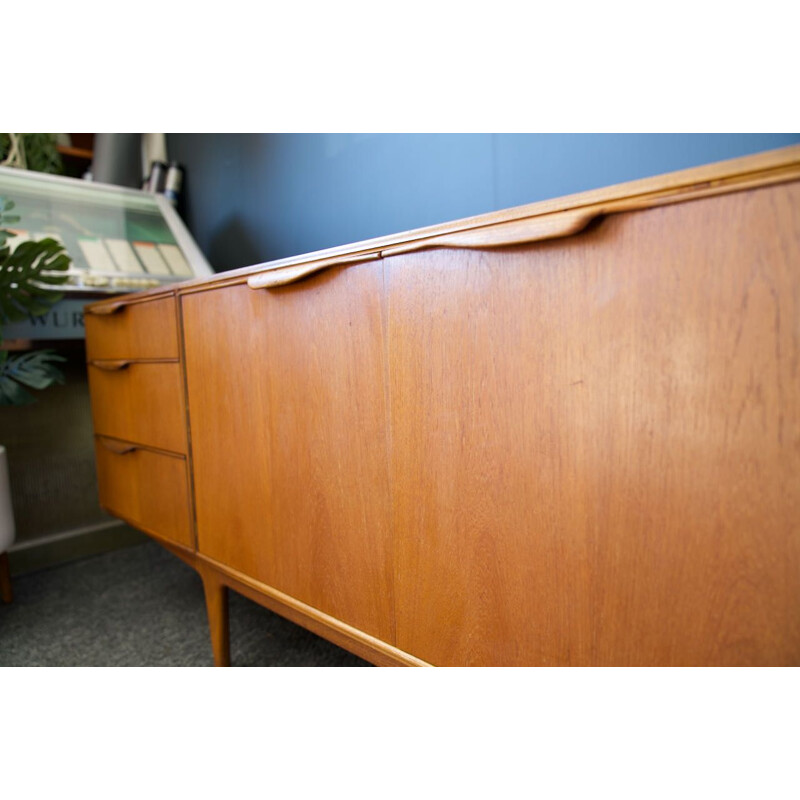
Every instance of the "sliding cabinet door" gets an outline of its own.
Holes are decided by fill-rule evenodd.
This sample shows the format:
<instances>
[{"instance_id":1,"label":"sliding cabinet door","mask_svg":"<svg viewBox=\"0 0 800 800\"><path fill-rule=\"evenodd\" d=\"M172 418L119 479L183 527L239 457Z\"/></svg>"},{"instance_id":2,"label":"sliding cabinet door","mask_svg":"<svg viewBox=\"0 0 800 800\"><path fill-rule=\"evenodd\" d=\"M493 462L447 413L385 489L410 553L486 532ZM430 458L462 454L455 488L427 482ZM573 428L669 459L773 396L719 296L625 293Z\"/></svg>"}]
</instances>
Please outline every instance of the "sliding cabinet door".
<instances>
[{"instance_id":1,"label":"sliding cabinet door","mask_svg":"<svg viewBox=\"0 0 800 800\"><path fill-rule=\"evenodd\" d=\"M800 187L794 183L609 217L575 237L492 252L442 250L385 259L388 300L392 442L393 522L397 539L397 646L435 664L569 665L800 664L800 472Z\"/></svg>"},{"instance_id":2,"label":"sliding cabinet door","mask_svg":"<svg viewBox=\"0 0 800 800\"><path fill-rule=\"evenodd\" d=\"M333 269L301 282L273 290L254 290L242 285L185 295L183 299L189 403L197 510L198 545L200 552L269 586L389 643L394 640L385 371L385 318L382 296L382 274L380 264Z\"/></svg>"}]
</instances>

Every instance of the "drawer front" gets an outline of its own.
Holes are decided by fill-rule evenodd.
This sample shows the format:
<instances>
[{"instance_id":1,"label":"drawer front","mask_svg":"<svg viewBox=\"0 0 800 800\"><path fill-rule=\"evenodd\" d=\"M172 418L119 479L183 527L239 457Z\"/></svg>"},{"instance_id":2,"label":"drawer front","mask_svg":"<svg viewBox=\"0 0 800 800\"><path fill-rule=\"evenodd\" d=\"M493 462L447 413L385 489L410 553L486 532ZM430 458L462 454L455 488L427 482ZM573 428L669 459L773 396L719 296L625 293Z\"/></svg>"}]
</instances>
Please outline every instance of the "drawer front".
<instances>
[{"instance_id":1,"label":"drawer front","mask_svg":"<svg viewBox=\"0 0 800 800\"><path fill-rule=\"evenodd\" d=\"M185 458L158 453L97 436L95 445L100 501L102 506L111 513L121 517L135 526L188 548L193 548L191 531L186 466Z\"/></svg>"},{"instance_id":2,"label":"drawer front","mask_svg":"<svg viewBox=\"0 0 800 800\"><path fill-rule=\"evenodd\" d=\"M91 363L88 368L93 419L95 433L178 453L186 453L186 424L180 363L110 361Z\"/></svg>"},{"instance_id":3,"label":"drawer front","mask_svg":"<svg viewBox=\"0 0 800 800\"><path fill-rule=\"evenodd\" d=\"M167 297L156 300L119 305L113 313L101 314L87 310L85 317L87 356L88 360L129 358L144 359L179 358L178 336L174 297ZM112 304L104 308L115 308ZM99 306L98 312L105 307Z\"/></svg>"}]
</instances>

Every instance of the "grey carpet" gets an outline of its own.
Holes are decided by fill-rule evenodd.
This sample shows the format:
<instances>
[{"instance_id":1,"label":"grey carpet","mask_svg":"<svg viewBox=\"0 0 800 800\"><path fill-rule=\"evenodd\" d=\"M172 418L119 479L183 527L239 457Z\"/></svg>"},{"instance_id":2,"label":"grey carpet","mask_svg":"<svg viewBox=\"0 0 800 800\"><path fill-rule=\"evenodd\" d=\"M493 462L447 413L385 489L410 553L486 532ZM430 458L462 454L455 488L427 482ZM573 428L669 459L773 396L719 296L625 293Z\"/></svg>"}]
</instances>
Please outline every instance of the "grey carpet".
<instances>
[{"instance_id":1,"label":"grey carpet","mask_svg":"<svg viewBox=\"0 0 800 800\"><path fill-rule=\"evenodd\" d=\"M211 666L213 662L201 580L195 571L155 543L147 543L14 578L14 603L7 605L0 603L0 666ZM231 656L232 666L369 666L366 662L233 592L229 594Z\"/></svg>"}]
</instances>

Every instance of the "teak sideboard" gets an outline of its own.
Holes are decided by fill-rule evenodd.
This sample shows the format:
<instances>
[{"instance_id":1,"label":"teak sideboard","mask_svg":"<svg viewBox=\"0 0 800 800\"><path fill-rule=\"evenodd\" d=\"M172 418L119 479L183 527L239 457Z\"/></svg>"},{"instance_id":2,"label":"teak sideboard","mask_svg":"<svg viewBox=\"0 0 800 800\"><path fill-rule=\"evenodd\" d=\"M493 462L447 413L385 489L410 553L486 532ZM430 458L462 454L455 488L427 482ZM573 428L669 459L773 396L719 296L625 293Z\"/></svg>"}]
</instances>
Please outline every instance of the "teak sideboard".
<instances>
[{"instance_id":1,"label":"teak sideboard","mask_svg":"<svg viewBox=\"0 0 800 800\"><path fill-rule=\"evenodd\" d=\"M800 147L793 147L293 258L88 305L87 350L101 503L108 511L144 531L198 570L204 583L215 663L228 664L227 590L237 591L378 665L800 665Z\"/></svg>"}]
</instances>

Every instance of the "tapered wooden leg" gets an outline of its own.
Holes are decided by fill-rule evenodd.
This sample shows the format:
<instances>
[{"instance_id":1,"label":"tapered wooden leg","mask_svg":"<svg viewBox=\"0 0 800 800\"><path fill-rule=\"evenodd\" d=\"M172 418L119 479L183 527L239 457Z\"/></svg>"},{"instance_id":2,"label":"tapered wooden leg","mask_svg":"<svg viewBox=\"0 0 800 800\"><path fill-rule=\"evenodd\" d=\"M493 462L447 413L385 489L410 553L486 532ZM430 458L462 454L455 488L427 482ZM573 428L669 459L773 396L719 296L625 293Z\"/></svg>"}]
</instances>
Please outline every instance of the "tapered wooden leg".
<instances>
[{"instance_id":1,"label":"tapered wooden leg","mask_svg":"<svg viewBox=\"0 0 800 800\"><path fill-rule=\"evenodd\" d=\"M203 581L215 667L230 666L228 598L228 590L214 574L205 572L201 574Z\"/></svg>"},{"instance_id":2,"label":"tapered wooden leg","mask_svg":"<svg viewBox=\"0 0 800 800\"><path fill-rule=\"evenodd\" d=\"M13 598L10 571L10 567L8 553L6 552L0 554L0 596L4 603L11 603Z\"/></svg>"}]
</instances>

